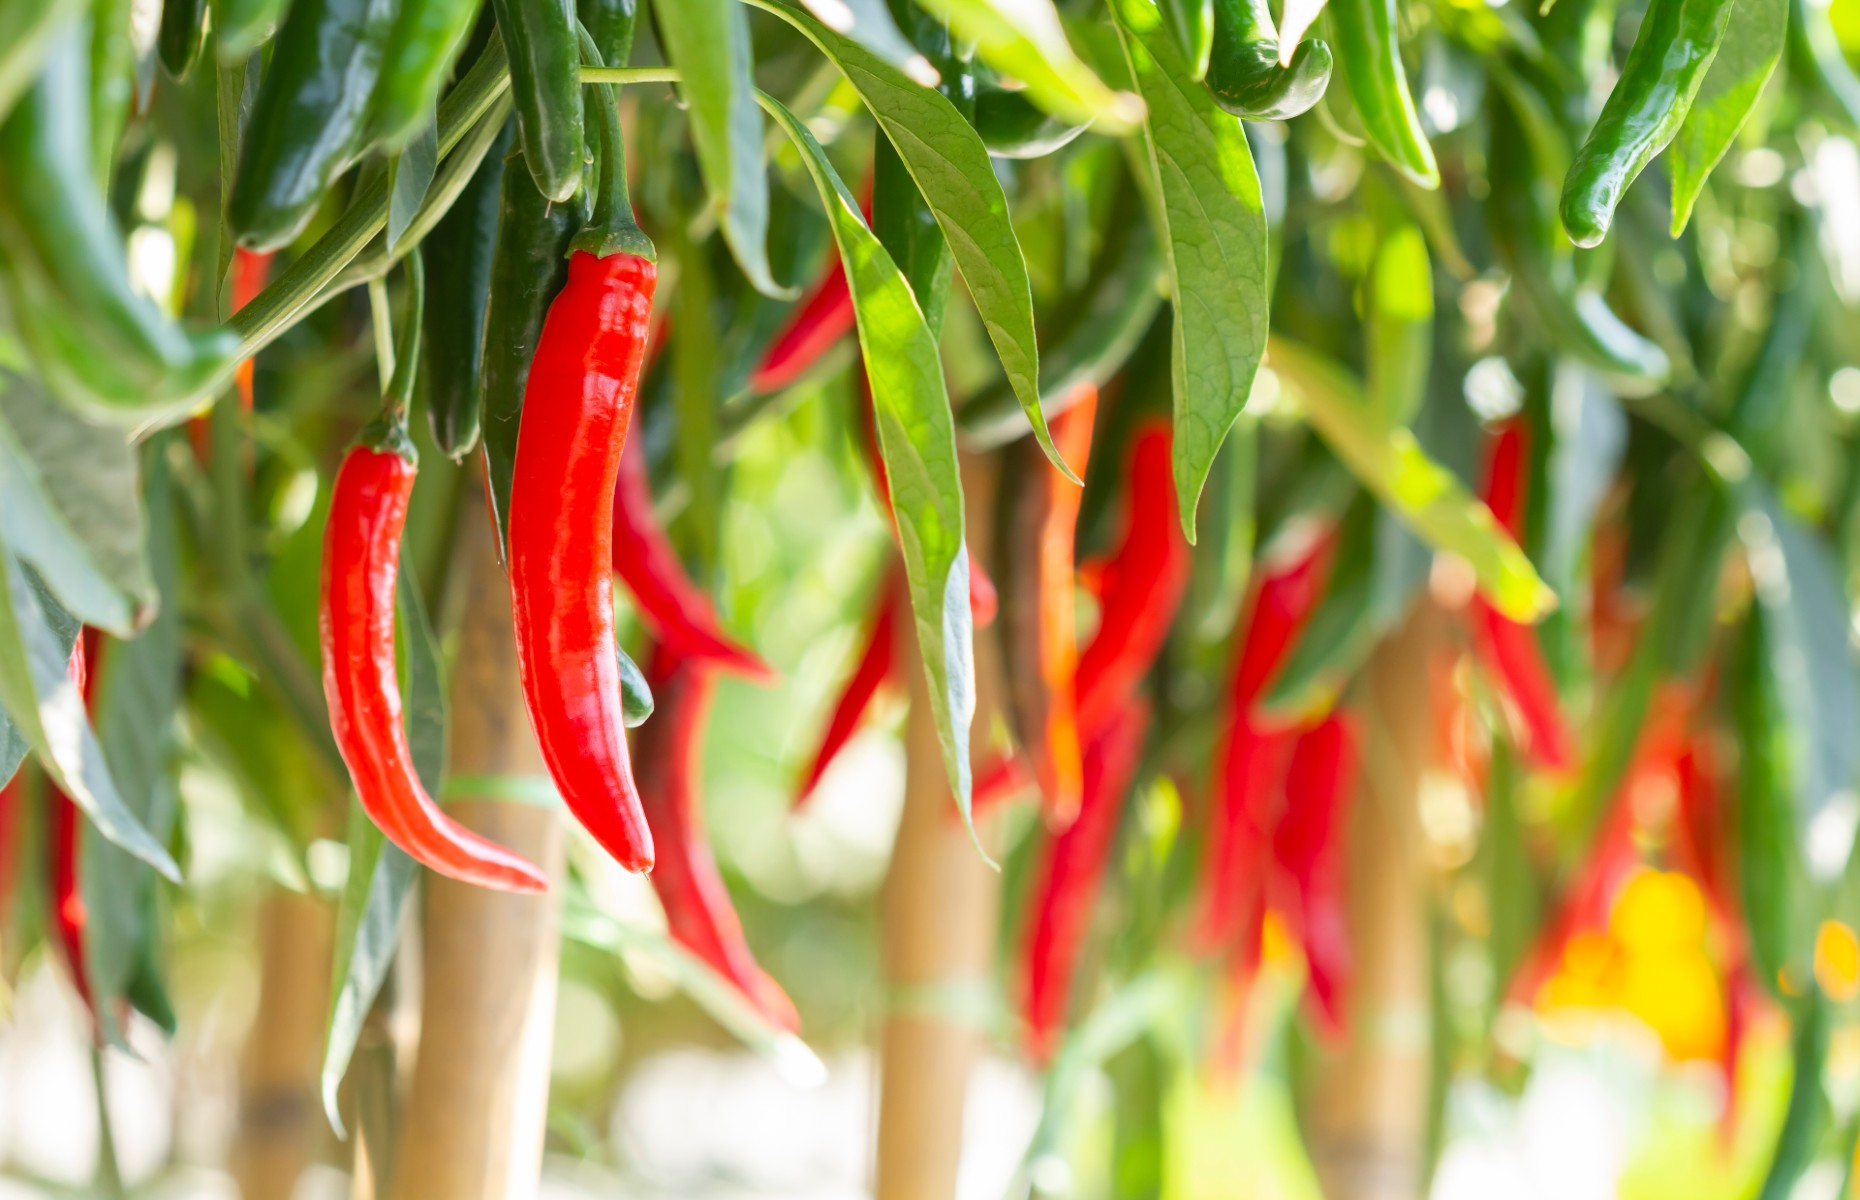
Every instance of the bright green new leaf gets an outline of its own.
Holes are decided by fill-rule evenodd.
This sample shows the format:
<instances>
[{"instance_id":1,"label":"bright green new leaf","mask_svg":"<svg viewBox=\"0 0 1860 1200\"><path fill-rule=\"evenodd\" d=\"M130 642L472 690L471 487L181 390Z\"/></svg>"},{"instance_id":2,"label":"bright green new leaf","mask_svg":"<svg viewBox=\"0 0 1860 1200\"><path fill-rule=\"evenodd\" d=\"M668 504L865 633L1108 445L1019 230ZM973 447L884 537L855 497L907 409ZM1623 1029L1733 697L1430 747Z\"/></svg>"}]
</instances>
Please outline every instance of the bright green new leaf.
<instances>
[{"instance_id":1,"label":"bright green new leaf","mask_svg":"<svg viewBox=\"0 0 1860 1200\"><path fill-rule=\"evenodd\" d=\"M1725 36L1677 136L1671 144L1672 205L1671 234L1676 237L1683 231L1708 176L1723 157L1755 107L1784 50L1789 18L1789 0L1734 0Z\"/></svg>"},{"instance_id":2,"label":"bright green new leaf","mask_svg":"<svg viewBox=\"0 0 1860 1200\"><path fill-rule=\"evenodd\" d=\"M1024 83L1029 97L1044 110L1074 124L1092 121L1100 132L1113 135L1128 132L1142 117L1141 105L1128 93L1114 92L1074 54L1052 0L921 0L924 8L946 21L958 36L974 42L980 57L995 69Z\"/></svg>"},{"instance_id":3,"label":"bright green new leaf","mask_svg":"<svg viewBox=\"0 0 1860 1200\"><path fill-rule=\"evenodd\" d=\"M1194 541L1196 507L1209 470L1222 443L1247 402L1266 342L1269 310L1267 229L1259 182L1242 122L1218 108L1205 88L1190 81L1185 63L1151 0L1116 0L1115 6L1128 68L1147 106L1144 137L1163 223L1175 312L1172 370L1174 398L1174 473L1184 534Z\"/></svg>"},{"instance_id":4,"label":"bright green new leaf","mask_svg":"<svg viewBox=\"0 0 1860 1200\"><path fill-rule=\"evenodd\" d=\"M1306 417L1350 471L1429 543L1466 560L1474 570L1480 590L1506 617L1531 623L1556 608L1556 598L1524 554L1493 517L1489 509L1468 493L1452 472L1430 459L1407 429L1391 426L1381 419L1356 382L1339 367L1298 344L1275 337L1269 354L1273 371L1295 390Z\"/></svg>"},{"instance_id":5,"label":"bright green new leaf","mask_svg":"<svg viewBox=\"0 0 1860 1200\"><path fill-rule=\"evenodd\" d=\"M939 740L958 807L972 832L969 730L974 708L973 636L963 502L953 423L937 345L901 272L861 218L858 202L832 167L812 133L779 102L764 96L763 105L796 145L825 205L851 290L891 498Z\"/></svg>"},{"instance_id":6,"label":"bright green new leaf","mask_svg":"<svg viewBox=\"0 0 1860 1200\"><path fill-rule=\"evenodd\" d=\"M735 0L683 0L654 7L667 56L681 74L680 93L688 107L698 162L726 241L749 282L763 295L788 299L793 293L774 282L767 258L769 199L763 156L763 126L756 108L752 52L746 13Z\"/></svg>"},{"instance_id":7,"label":"bright green new leaf","mask_svg":"<svg viewBox=\"0 0 1860 1200\"><path fill-rule=\"evenodd\" d=\"M884 130L944 233L971 297L1000 358L1006 376L1043 449L1056 466L1076 481L1076 477L1054 449L1041 403L1038 354L1029 275L999 179L981 137L948 99L934 90L920 86L860 46L813 21L791 6L772 4L768 7L802 30L840 68Z\"/></svg>"}]
</instances>

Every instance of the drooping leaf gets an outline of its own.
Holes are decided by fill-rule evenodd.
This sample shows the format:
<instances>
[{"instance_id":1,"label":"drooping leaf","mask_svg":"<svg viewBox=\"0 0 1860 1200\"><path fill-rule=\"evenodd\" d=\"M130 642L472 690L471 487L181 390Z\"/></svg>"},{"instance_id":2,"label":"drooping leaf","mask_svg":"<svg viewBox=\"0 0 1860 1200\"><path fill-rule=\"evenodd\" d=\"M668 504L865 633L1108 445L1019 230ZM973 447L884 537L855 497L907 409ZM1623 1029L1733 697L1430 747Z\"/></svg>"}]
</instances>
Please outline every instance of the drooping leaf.
<instances>
[{"instance_id":1,"label":"drooping leaf","mask_svg":"<svg viewBox=\"0 0 1860 1200\"><path fill-rule=\"evenodd\" d=\"M67 675L68 662L80 623L59 607L44 585L4 542L0 542L0 703L56 785L84 811L101 834L178 883L179 871L169 853L125 804L118 791L86 714L84 699Z\"/></svg>"},{"instance_id":2,"label":"drooping leaf","mask_svg":"<svg viewBox=\"0 0 1860 1200\"><path fill-rule=\"evenodd\" d=\"M133 640L108 642L94 669L98 674L94 697L98 740L125 804L160 842L167 843L178 808L170 762L174 747L174 719L181 697L183 654L177 587L177 535L165 462L158 444L150 455L147 484L148 554L161 603L155 620ZM115 1000L126 997L173 1033L173 1018L160 972L161 947L154 873L111 842L95 837L83 839L80 881L86 912L86 959L95 1012L109 1040L119 1041Z\"/></svg>"},{"instance_id":3,"label":"drooping leaf","mask_svg":"<svg viewBox=\"0 0 1860 1200\"><path fill-rule=\"evenodd\" d=\"M1175 312L1172 370L1174 397L1174 472L1184 533L1193 542L1197 501L1216 454L1247 401L1266 343L1269 307L1267 230L1260 187L1242 121L1217 108L1207 90L1194 83L1152 0L1116 0L1115 8L1128 71L1148 109L1142 130L1165 231Z\"/></svg>"},{"instance_id":4,"label":"drooping leaf","mask_svg":"<svg viewBox=\"0 0 1860 1200\"><path fill-rule=\"evenodd\" d=\"M1007 379L1040 444L1057 466L1071 474L1054 449L1041 403L1038 354L1029 274L1003 191L987 149L973 127L944 95L917 83L864 48L813 21L792 6L775 3L770 6L809 37L838 66L879 123L943 231L971 297L1000 358Z\"/></svg>"},{"instance_id":5,"label":"drooping leaf","mask_svg":"<svg viewBox=\"0 0 1860 1200\"><path fill-rule=\"evenodd\" d=\"M1671 144L1672 206L1671 231L1676 238L1683 230L1708 176L1725 154L1754 109L1786 46L1790 0L1736 0L1731 9L1725 35L1679 132Z\"/></svg>"},{"instance_id":6,"label":"drooping leaf","mask_svg":"<svg viewBox=\"0 0 1860 1200\"><path fill-rule=\"evenodd\" d=\"M756 105L752 53L746 14L736 0L683 0L654 7L668 60L681 72L680 93L688 107L699 166L726 242L751 285L767 296L785 298L793 294L776 283L770 272L766 247L769 201L763 154L763 125Z\"/></svg>"},{"instance_id":7,"label":"drooping leaf","mask_svg":"<svg viewBox=\"0 0 1860 1200\"><path fill-rule=\"evenodd\" d=\"M925 9L946 21L954 32L975 44L980 57L999 72L1024 82L1029 97L1047 112L1073 123L1094 122L1099 131L1110 135L1128 132L1141 117L1141 106L1130 94L1114 92L1078 58L1069 44L1052 0L921 0Z\"/></svg>"},{"instance_id":8,"label":"drooping leaf","mask_svg":"<svg viewBox=\"0 0 1860 1200\"><path fill-rule=\"evenodd\" d=\"M403 235L418 213L429 191L438 166L438 134L436 121L429 121L423 130L416 135L403 152L392 160L389 167L390 179L389 211L386 229L386 241L390 252L398 249Z\"/></svg>"},{"instance_id":9,"label":"drooping leaf","mask_svg":"<svg viewBox=\"0 0 1860 1200\"><path fill-rule=\"evenodd\" d=\"M861 217L857 201L834 170L813 135L780 102L764 97L763 104L796 145L826 207L853 297L859 336L871 388L881 454L886 468L933 712L951 785L965 822L970 822L969 726L974 710L973 626L969 602L969 565L954 430L937 344L905 279Z\"/></svg>"},{"instance_id":10,"label":"drooping leaf","mask_svg":"<svg viewBox=\"0 0 1860 1200\"><path fill-rule=\"evenodd\" d=\"M18 555L33 566L63 606L83 622L119 636L128 636L156 601L144 547L144 526L136 458L124 431L92 425L44 397L29 379L0 369L0 533Z\"/></svg>"},{"instance_id":11,"label":"drooping leaf","mask_svg":"<svg viewBox=\"0 0 1860 1200\"><path fill-rule=\"evenodd\" d=\"M399 943L407 901L418 872L415 861L385 840L356 803L351 809L348 833L349 873L339 905L329 1015L320 1085L327 1118L339 1133L343 1128L338 1109L338 1092L369 1010L384 983ZM441 794L449 723L438 646L409 563L404 560L397 580L398 622L397 648L403 655L405 687L403 714L416 772L429 795Z\"/></svg>"},{"instance_id":12,"label":"drooping leaf","mask_svg":"<svg viewBox=\"0 0 1860 1200\"><path fill-rule=\"evenodd\" d=\"M1295 389L1307 419L1359 481L1436 548L1457 554L1471 565L1481 591L1496 608L1516 621L1534 621L1556 607L1556 598L1519 547L1498 524L1488 508L1471 495L1451 472L1428 457L1409 430L1385 424L1352 378L1339 367L1296 343L1274 338L1269 359L1275 372Z\"/></svg>"}]
</instances>

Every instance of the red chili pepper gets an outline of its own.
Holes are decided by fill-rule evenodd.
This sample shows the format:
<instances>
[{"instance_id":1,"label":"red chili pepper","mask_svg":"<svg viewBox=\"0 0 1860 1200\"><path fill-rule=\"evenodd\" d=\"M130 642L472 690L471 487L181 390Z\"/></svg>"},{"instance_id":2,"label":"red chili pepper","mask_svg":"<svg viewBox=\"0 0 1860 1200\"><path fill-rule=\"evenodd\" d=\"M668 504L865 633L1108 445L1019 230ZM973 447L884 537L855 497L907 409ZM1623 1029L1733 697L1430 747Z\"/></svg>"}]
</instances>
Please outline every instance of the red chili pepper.
<instances>
[{"instance_id":1,"label":"red chili pepper","mask_svg":"<svg viewBox=\"0 0 1860 1200\"><path fill-rule=\"evenodd\" d=\"M704 835L699 794L702 732L714 691L714 677L707 663L662 645L656 649L648 672L656 704L655 717L638 731L638 789L658 843L657 863L649 878L664 911L672 937L737 986L774 1025L791 1032L799 1028L798 1014L784 991L756 963Z\"/></svg>"},{"instance_id":2,"label":"red chili pepper","mask_svg":"<svg viewBox=\"0 0 1860 1200\"><path fill-rule=\"evenodd\" d=\"M1554 678L1533 628L1505 617L1479 595L1472 602L1473 643L1481 661L1500 686L1523 725L1520 749L1542 769L1560 774L1573 769L1576 759L1574 735L1562 710ZM1520 419L1506 423L1492 442L1485 496L1488 507L1515 539L1520 536L1527 461L1526 427Z\"/></svg>"},{"instance_id":3,"label":"red chili pepper","mask_svg":"<svg viewBox=\"0 0 1860 1200\"><path fill-rule=\"evenodd\" d=\"M12 900L19 850L19 831L25 800L25 772L23 765L4 786L0 786L0 928L4 928Z\"/></svg>"},{"instance_id":4,"label":"red chili pepper","mask_svg":"<svg viewBox=\"0 0 1860 1200\"><path fill-rule=\"evenodd\" d=\"M855 312L844 266L836 253L825 275L775 335L749 380L750 389L765 394L781 390L800 378L829 350L855 328Z\"/></svg>"},{"instance_id":5,"label":"red chili pepper","mask_svg":"<svg viewBox=\"0 0 1860 1200\"><path fill-rule=\"evenodd\" d=\"M1166 419L1147 419L1134 430L1131 452L1128 516L1123 537L1104 573L1098 629L1079 660L1075 676L1077 696L1076 719L1081 739L1088 742L1130 703L1161 650L1188 583L1191 551L1177 524L1175 490L1170 459L1170 436Z\"/></svg>"},{"instance_id":6,"label":"red chili pepper","mask_svg":"<svg viewBox=\"0 0 1860 1200\"><path fill-rule=\"evenodd\" d=\"M1024 1005L1031 1054L1038 1061L1049 1061L1065 1021L1077 963L1089 928L1104 870L1136 770L1149 721L1148 706L1139 700L1126 709L1122 719L1096 734L1085 748L1083 800L1077 820L1051 839L1033 887L1034 909L1028 932Z\"/></svg>"},{"instance_id":7,"label":"red chili pepper","mask_svg":"<svg viewBox=\"0 0 1860 1200\"><path fill-rule=\"evenodd\" d=\"M793 804L797 810L811 797L824 775L860 725L879 689L891 678L895 664L898 624L905 601L903 581L894 570L881 589L879 601L853 672L841 692Z\"/></svg>"},{"instance_id":8,"label":"red chili pepper","mask_svg":"<svg viewBox=\"0 0 1860 1200\"><path fill-rule=\"evenodd\" d=\"M1036 463L1037 474L1025 484L1011 508L1003 552L1024 560L1010 578L1017 588L1004 641L1011 665L1009 694L1025 743L1022 748L1042 792L1048 821L1061 828L1077 815L1082 783L1081 742L1078 724L1076 682L1079 660L1075 620L1075 534L1082 493L1080 487ZM1081 396L1053 421L1052 435L1062 457L1083 471L1090 450L1097 399L1096 387L1086 384ZM1015 461L1026 464L1037 451L1027 446L1029 457Z\"/></svg>"},{"instance_id":9,"label":"red chili pepper","mask_svg":"<svg viewBox=\"0 0 1860 1200\"><path fill-rule=\"evenodd\" d=\"M236 312L252 301L266 286L275 251L255 251L237 246L234 251L231 285L231 310ZM246 356L235 367L235 384L244 410L249 413L254 407L255 356ZM211 454L211 427L207 416L197 416L189 422L189 437L197 458L204 462Z\"/></svg>"},{"instance_id":10,"label":"red chili pepper","mask_svg":"<svg viewBox=\"0 0 1860 1200\"><path fill-rule=\"evenodd\" d=\"M984 814L1033 787L1035 780L1024 758L1018 754L1004 753L986 761L975 775L971 796L971 818L979 821Z\"/></svg>"},{"instance_id":11,"label":"red chili pepper","mask_svg":"<svg viewBox=\"0 0 1860 1200\"><path fill-rule=\"evenodd\" d=\"M655 513L643 447L636 438L622 453L613 503L612 564L659 640L671 643L686 655L704 658L757 679L771 678L771 668L753 652L727 637L717 619L709 595L690 578Z\"/></svg>"},{"instance_id":12,"label":"red chili pepper","mask_svg":"<svg viewBox=\"0 0 1860 1200\"><path fill-rule=\"evenodd\" d=\"M74 985L87 1010L95 1012L86 959L87 914L79 879L82 832L80 811L74 802L58 788L48 788L50 824L48 881L51 889L53 926ZM95 631L84 630L74 644L68 663L68 675L89 706L94 676L89 668L96 641Z\"/></svg>"},{"instance_id":13,"label":"red chili pepper","mask_svg":"<svg viewBox=\"0 0 1860 1200\"><path fill-rule=\"evenodd\" d=\"M421 864L447 877L500 890L536 893L547 889L547 877L532 863L460 825L441 811L417 778L402 718L402 701L396 677L395 602L401 537L416 473L415 463L399 451L358 445L347 454L335 481L325 534L319 613L324 688L332 731L363 808L387 839Z\"/></svg>"},{"instance_id":14,"label":"red chili pepper","mask_svg":"<svg viewBox=\"0 0 1860 1200\"><path fill-rule=\"evenodd\" d=\"M1353 721L1335 710L1319 724L1297 736L1286 768L1283 811L1272 837L1276 872L1271 890L1273 907L1286 918L1306 955L1309 995L1314 999L1321 1030L1335 1038L1345 1029L1352 954L1345 907L1344 878L1348 812L1354 800L1358 765L1357 738Z\"/></svg>"},{"instance_id":15,"label":"red chili pepper","mask_svg":"<svg viewBox=\"0 0 1860 1200\"><path fill-rule=\"evenodd\" d=\"M653 862L652 840L634 784L623 728L612 599L612 536L615 487L645 348L657 265L633 254L616 253L602 259L578 250L570 255L568 282L549 308L527 382L514 467L509 528L509 565L519 666L526 703L548 771L572 813L614 858L630 870L649 871Z\"/></svg>"}]
</instances>

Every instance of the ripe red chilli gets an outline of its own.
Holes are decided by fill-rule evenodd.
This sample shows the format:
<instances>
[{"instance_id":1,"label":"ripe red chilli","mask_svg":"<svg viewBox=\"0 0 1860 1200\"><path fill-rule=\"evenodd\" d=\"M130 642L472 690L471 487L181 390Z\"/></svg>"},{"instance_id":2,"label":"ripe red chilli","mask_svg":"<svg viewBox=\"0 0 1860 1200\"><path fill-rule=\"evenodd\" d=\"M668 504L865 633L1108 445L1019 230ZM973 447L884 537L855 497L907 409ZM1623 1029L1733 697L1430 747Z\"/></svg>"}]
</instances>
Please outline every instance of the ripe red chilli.
<instances>
[{"instance_id":1,"label":"ripe red chilli","mask_svg":"<svg viewBox=\"0 0 1860 1200\"><path fill-rule=\"evenodd\" d=\"M509 569L520 672L526 704L548 772L570 810L603 848L627 869L645 871L653 865L652 838L636 791L624 734L612 601L612 537L614 492L647 339L657 265L624 251L600 258L579 250L570 257L568 282L549 308L526 386L515 459L509 525Z\"/></svg>"},{"instance_id":2,"label":"ripe red chilli","mask_svg":"<svg viewBox=\"0 0 1860 1200\"><path fill-rule=\"evenodd\" d=\"M1359 762L1354 722L1336 710L1326 719L1296 737L1286 769L1283 811L1273 837L1275 871L1271 888L1273 908L1284 915L1306 954L1309 995L1315 1002L1320 1028L1332 1038L1343 1033L1351 969L1351 949L1346 919L1344 882L1348 815L1354 799Z\"/></svg>"},{"instance_id":3,"label":"ripe red chilli","mask_svg":"<svg viewBox=\"0 0 1860 1200\"><path fill-rule=\"evenodd\" d=\"M847 277L840 259L836 254L822 280L794 311L772 340L749 380L751 390L765 394L781 390L800 378L829 350L855 328L855 313Z\"/></svg>"},{"instance_id":4,"label":"ripe red chilli","mask_svg":"<svg viewBox=\"0 0 1860 1200\"><path fill-rule=\"evenodd\" d=\"M902 608L906 601L901 573L894 569L881 587L880 596L856 665L836 702L793 804L798 809L809 799L831 765L859 727L879 690L891 678L895 665L895 651Z\"/></svg>"}]
</instances>

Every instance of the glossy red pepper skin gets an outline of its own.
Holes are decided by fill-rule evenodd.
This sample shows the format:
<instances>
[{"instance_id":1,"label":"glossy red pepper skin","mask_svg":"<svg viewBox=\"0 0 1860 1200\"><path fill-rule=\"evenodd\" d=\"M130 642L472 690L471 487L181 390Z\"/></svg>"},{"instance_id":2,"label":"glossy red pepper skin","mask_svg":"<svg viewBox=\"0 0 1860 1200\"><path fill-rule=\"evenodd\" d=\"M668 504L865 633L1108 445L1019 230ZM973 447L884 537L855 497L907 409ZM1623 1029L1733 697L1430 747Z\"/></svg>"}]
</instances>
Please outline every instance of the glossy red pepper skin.
<instances>
[{"instance_id":1,"label":"glossy red pepper skin","mask_svg":"<svg viewBox=\"0 0 1860 1200\"><path fill-rule=\"evenodd\" d=\"M657 265L635 255L617 253L601 259L577 250L570 255L568 281L549 308L526 385L513 473L509 526L509 567L519 666L526 704L546 767L571 812L606 851L629 870L650 871L654 860L652 838L637 794L625 740L612 601L612 501L647 341Z\"/></svg>"},{"instance_id":2,"label":"glossy red pepper skin","mask_svg":"<svg viewBox=\"0 0 1860 1200\"><path fill-rule=\"evenodd\" d=\"M1328 717L1296 737L1286 768L1284 808L1272 840L1276 867L1271 903L1287 920L1305 953L1308 985L1322 1032L1333 1038L1341 1035L1345 1028L1352 958L1344 893L1348 814L1355 797L1359 759L1354 722L1335 710Z\"/></svg>"},{"instance_id":3,"label":"glossy red pepper skin","mask_svg":"<svg viewBox=\"0 0 1860 1200\"><path fill-rule=\"evenodd\" d=\"M1520 748L1539 768L1561 775L1576 766L1575 737L1562 711L1555 681L1533 628L1505 617L1478 595L1471 604L1473 643L1482 664L1500 686L1523 726ZM1516 540L1521 536L1528 447L1522 420L1511 420L1492 441L1484 499L1495 517Z\"/></svg>"},{"instance_id":4,"label":"glossy red pepper skin","mask_svg":"<svg viewBox=\"0 0 1860 1200\"><path fill-rule=\"evenodd\" d=\"M661 645L655 652L648 675L656 702L655 717L636 732L639 791L657 843L657 863L650 876L673 938L738 987L772 1024L790 1033L799 1030L799 1016L785 992L756 962L706 840L703 828L699 787L703 730L714 693L715 677L708 664Z\"/></svg>"},{"instance_id":5,"label":"glossy red pepper skin","mask_svg":"<svg viewBox=\"0 0 1860 1200\"><path fill-rule=\"evenodd\" d=\"M685 655L700 657L758 680L770 679L773 673L762 659L724 634L708 594L690 578L655 512L643 448L635 441L622 452L614 499L612 539L612 564L659 641L671 644Z\"/></svg>"},{"instance_id":6,"label":"glossy red pepper skin","mask_svg":"<svg viewBox=\"0 0 1860 1200\"><path fill-rule=\"evenodd\" d=\"M1076 720L1081 740L1088 742L1128 705L1159 654L1188 585L1191 551L1175 522L1176 502L1170 457L1170 436L1165 419L1144 420L1132 434L1128 517L1123 537L1103 575L1098 629L1078 661L1075 677L1077 696Z\"/></svg>"},{"instance_id":7,"label":"glossy red pepper skin","mask_svg":"<svg viewBox=\"0 0 1860 1200\"><path fill-rule=\"evenodd\" d=\"M547 890L547 878L534 864L465 828L444 814L417 778L402 718L402 701L396 676L395 603L401 537L417 468L401 454L357 445L348 452L335 480L325 533L319 612L324 689L332 732L364 811L389 841L427 868L450 878L498 890L533 893Z\"/></svg>"},{"instance_id":8,"label":"glossy red pepper skin","mask_svg":"<svg viewBox=\"0 0 1860 1200\"><path fill-rule=\"evenodd\" d=\"M891 679L896 665L896 645L899 634L898 625L905 600L903 581L895 570L881 587L881 595L853 672L841 691L794 801L797 810L810 798L831 765L857 730L880 689Z\"/></svg>"},{"instance_id":9,"label":"glossy red pepper skin","mask_svg":"<svg viewBox=\"0 0 1860 1200\"><path fill-rule=\"evenodd\" d=\"M1079 816L1068 828L1052 837L1032 888L1033 912L1027 933L1024 1008L1031 1055L1039 1062L1050 1061L1065 1023L1075 972L1128 793L1140 763L1140 754L1149 722L1148 707L1139 701L1125 710L1125 715L1088 742L1084 759L1084 786Z\"/></svg>"},{"instance_id":10,"label":"glossy red pepper skin","mask_svg":"<svg viewBox=\"0 0 1860 1200\"><path fill-rule=\"evenodd\" d=\"M829 350L855 329L855 313L849 286L842 263L836 253L825 276L807 297L798 305L770 343L750 377L749 387L760 394L783 390L802 376Z\"/></svg>"}]
</instances>

